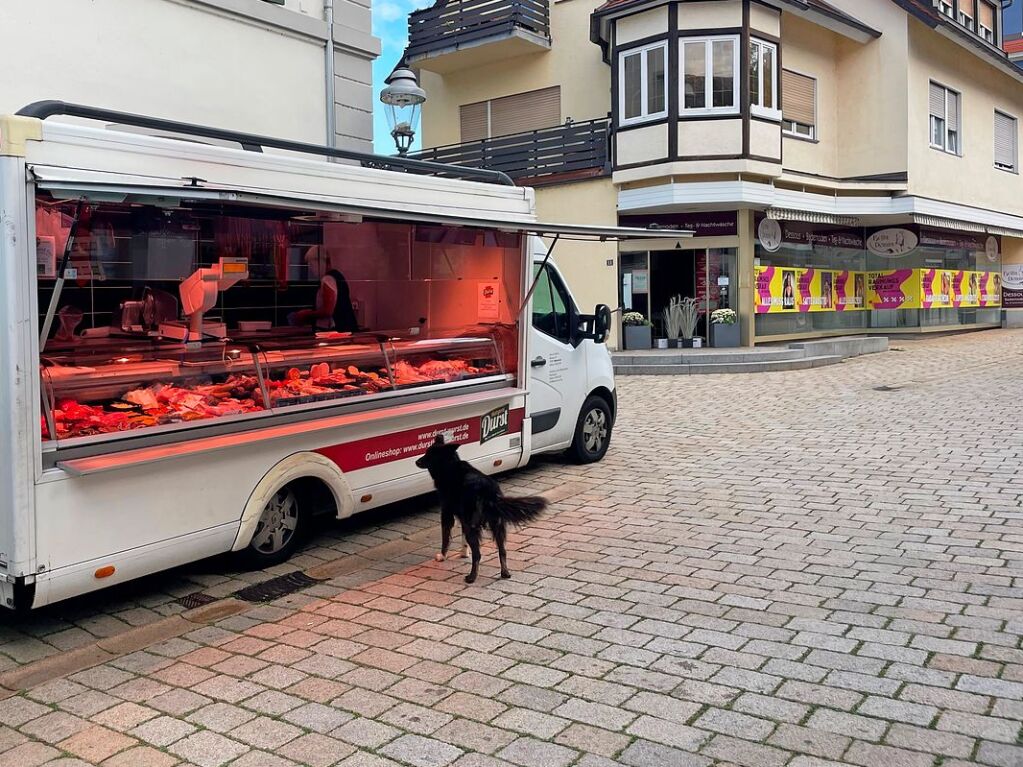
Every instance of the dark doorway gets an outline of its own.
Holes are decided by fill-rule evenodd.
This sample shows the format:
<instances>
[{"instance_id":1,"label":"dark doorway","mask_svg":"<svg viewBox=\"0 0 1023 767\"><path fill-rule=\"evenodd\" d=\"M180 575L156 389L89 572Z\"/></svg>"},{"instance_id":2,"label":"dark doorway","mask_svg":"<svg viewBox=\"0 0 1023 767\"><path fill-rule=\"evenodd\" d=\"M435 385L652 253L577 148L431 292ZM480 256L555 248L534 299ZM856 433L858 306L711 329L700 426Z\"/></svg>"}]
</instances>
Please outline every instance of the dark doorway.
<instances>
[{"instance_id":1,"label":"dark doorway","mask_svg":"<svg viewBox=\"0 0 1023 767\"><path fill-rule=\"evenodd\" d=\"M663 312L672 297L680 295L684 297L696 297L696 256L702 256L704 251L680 250L652 251L650 255L650 306L656 335L663 338L665 333Z\"/></svg>"}]
</instances>

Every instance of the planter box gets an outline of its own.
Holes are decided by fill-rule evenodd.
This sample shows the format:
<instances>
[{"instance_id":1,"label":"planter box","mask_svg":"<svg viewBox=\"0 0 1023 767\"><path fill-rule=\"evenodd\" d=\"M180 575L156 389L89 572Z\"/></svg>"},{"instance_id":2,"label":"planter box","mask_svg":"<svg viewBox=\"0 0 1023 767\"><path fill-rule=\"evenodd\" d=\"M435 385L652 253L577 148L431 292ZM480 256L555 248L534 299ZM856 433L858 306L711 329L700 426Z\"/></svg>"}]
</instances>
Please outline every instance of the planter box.
<instances>
[{"instance_id":1,"label":"planter box","mask_svg":"<svg viewBox=\"0 0 1023 767\"><path fill-rule=\"evenodd\" d=\"M711 346L718 348L732 348L740 346L740 327L738 323L729 325L727 324L711 324Z\"/></svg>"},{"instance_id":2,"label":"planter box","mask_svg":"<svg viewBox=\"0 0 1023 767\"><path fill-rule=\"evenodd\" d=\"M624 335L625 349L630 350L652 349L652 326L638 326L626 325L624 328Z\"/></svg>"}]
</instances>

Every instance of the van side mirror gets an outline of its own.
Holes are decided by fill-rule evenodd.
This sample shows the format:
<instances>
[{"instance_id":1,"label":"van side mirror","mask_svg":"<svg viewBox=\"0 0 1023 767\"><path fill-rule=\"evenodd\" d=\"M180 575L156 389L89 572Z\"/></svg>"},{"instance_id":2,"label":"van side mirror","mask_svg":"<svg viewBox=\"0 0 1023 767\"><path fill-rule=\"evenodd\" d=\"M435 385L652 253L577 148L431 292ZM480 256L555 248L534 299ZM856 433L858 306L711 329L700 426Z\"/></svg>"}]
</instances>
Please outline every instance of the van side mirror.
<instances>
[{"instance_id":1,"label":"van side mirror","mask_svg":"<svg viewBox=\"0 0 1023 767\"><path fill-rule=\"evenodd\" d=\"M574 340L576 345L583 340L589 339L601 344L606 342L611 327L612 315L610 308L604 304L597 304L592 315L579 315L578 319L576 336Z\"/></svg>"}]
</instances>

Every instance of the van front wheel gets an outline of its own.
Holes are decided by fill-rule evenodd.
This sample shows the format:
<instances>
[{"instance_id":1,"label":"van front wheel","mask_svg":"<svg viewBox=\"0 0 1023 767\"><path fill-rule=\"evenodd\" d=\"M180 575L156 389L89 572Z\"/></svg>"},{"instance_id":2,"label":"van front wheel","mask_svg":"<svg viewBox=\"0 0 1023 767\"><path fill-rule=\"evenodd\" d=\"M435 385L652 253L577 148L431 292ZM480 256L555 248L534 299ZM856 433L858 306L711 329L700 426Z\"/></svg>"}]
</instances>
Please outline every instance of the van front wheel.
<instances>
[{"instance_id":1,"label":"van front wheel","mask_svg":"<svg viewBox=\"0 0 1023 767\"><path fill-rule=\"evenodd\" d=\"M612 432L612 417L610 407L604 398L592 394L585 401L578 419L572 444L569 450L570 456L579 463L585 464L600 461L607 452Z\"/></svg>"}]
</instances>

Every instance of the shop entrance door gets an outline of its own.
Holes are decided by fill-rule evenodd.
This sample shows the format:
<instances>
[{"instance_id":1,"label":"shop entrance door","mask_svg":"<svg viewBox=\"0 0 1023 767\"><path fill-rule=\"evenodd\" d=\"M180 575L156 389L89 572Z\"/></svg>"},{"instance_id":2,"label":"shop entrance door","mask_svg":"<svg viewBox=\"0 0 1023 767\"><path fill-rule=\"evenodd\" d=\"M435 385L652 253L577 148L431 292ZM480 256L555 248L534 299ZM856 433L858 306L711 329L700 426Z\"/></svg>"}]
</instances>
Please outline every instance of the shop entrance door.
<instances>
[{"instance_id":1,"label":"shop entrance door","mask_svg":"<svg viewBox=\"0 0 1023 767\"><path fill-rule=\"evenodd\" d=\"M656 337L666 337L666 331L663 313L671 298L678 296L695 298L698 302L699 322L694 334L704 339L705 345L709 344L708 325L710 314L720 308L735 308L735 288L730 277L736 273L737 261L736 249L719 249L677 250L652 251L648 254L649 266L648 305Z\"/></svg>"}]
</instances>

